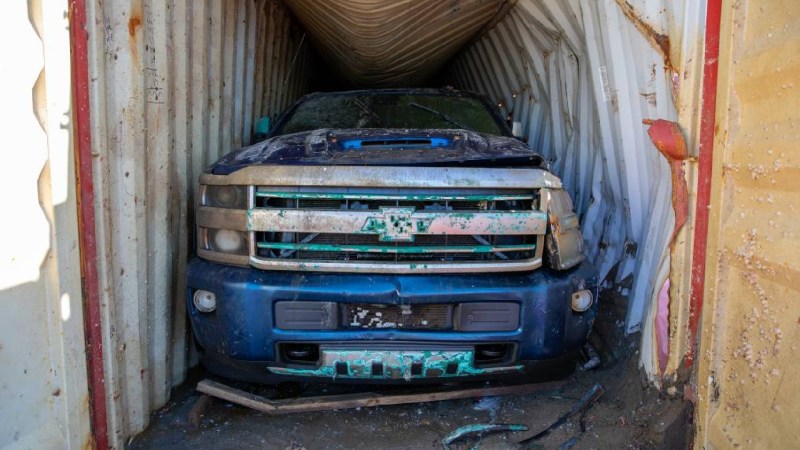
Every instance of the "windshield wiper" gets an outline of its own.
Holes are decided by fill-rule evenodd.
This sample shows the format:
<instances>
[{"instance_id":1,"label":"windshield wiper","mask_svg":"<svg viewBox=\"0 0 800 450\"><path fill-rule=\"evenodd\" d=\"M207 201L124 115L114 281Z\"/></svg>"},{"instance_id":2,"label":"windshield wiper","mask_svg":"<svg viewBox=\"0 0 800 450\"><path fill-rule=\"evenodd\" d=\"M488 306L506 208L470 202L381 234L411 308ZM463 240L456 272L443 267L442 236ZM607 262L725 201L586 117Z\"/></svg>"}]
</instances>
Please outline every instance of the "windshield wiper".
<instances>
[{"instance_id":1,"label":"windshield wiper","mask_svg":"<svg viewBox=\"0 0 800 450\"><path fill-rule=\"evenodd\" d=\"M369 117L375 120L375 125L381 125L381 117L370 108L362 100L357 97L353 97L355 104Z\"/></svg>"},{"instance_id":2,"label":"windshield wiper","mask_svg":"<svg viewBox=\"0 0 800 450\"><path fill-rule=\"evenodd\" d=\"M436 110L414 102L410 102L409 105L428 112L462 129L471 130L471 129L455 119L446 114Z\"/></svg>"}]
</instances>

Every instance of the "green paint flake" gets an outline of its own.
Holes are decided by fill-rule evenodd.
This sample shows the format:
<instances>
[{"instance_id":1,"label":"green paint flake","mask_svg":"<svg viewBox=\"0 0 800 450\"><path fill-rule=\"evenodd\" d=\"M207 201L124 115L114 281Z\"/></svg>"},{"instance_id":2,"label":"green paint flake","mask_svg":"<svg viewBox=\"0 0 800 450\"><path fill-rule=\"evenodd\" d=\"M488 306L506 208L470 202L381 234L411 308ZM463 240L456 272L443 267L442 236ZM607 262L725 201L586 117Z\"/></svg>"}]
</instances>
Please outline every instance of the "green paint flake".
<instances>
[{"instance_id":1,"label":"green paint flake","mask_svg":"<svg viewBox=\"0 0 800 450\"><path fill-rule=\"evenodd\" d=\"M496 245L456 246L410 246L398 247L363 245L340 245L334 244L292 243L258 242L256 247L264 249L293 250L304 251L333 252L356 252L369 253L414 254L445 253L485 253L525 251L536 249L534 244Z\"/></svg>"},{"instance_id":2,"label":"green paint flake","mask_svg":"<svg viewBox=\"0 0 800 450\"><path fill-rule=\"evenodd\" d=\"M493 373L522 371L523 365L518 365L505 367L479 368L474 367L473 362L474 356L473 351L433 351L429 350L421 351L339 350L324 350L322 358L323 364L318 367L305 369L280 367L267 367L271 372L279 375L334 378L386 379L445 378L452 378L464 376L484 375ZM383 374L378 376L372 375L371 370L373 362L380 362L383 366ZM347 363L347 375L337 374L336 368L337 363ZM416 363L422 363L421 375L411 375L411 367ZM454 373L448 374L446 369L452 364L456 364L456 369Z\"/></svg>"}]
</instances>

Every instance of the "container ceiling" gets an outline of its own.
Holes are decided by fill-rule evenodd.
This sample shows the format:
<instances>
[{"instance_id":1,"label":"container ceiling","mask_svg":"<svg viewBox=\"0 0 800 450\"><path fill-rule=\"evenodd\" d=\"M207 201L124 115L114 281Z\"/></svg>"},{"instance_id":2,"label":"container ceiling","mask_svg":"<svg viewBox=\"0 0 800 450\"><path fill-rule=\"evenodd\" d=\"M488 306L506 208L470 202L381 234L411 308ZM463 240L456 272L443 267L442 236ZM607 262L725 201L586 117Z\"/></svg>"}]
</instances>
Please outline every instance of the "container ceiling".
<instances>
[{"instance_id":1,"label":"container ceiling","mask_svg":"<svg viewBox=\"0 0 800 450\"><path fill-rule=\"evenodd\" d=\"M355 86L408 86L422 83L439 70L458 51L486 26L517 2L508 0L405 0L330 0L323 2L312 0L284 0L310 34L315 47L342 79Z\"/></svg>"}]
</instances>

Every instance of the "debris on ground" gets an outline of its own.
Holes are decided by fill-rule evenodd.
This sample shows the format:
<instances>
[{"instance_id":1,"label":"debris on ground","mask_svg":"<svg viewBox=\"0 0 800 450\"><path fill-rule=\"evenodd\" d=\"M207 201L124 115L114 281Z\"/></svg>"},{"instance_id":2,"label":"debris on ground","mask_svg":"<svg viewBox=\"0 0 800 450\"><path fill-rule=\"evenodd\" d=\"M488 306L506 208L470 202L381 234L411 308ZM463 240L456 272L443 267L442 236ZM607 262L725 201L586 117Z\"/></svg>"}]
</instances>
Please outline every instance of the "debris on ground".
<instances>
[{"instance_id":1,"label":"debris on ground","mask_svg":"<svg viewBox=\"0 0 800 450\"><path fill-rule=\"evenodd\" d=\"M477 401L473 407L473 410L478 411L484 411L489 413L490 419L492 423L496 421L497 413L501 406L501 397L495 396L485 396L487 397L482 397Z\"/></svg>"},{"instance_id":2,"label":"debris on ground","mask_svg":"<svg viewBox=\"0 0 800 450\"><path fill-rule=\"evenodd\" d=\"M417 390L401 393L358 392L349 394L333 395L309 396L278 400L269 399L235 387L208 379L204 379L197 384L197 390L202 393L271 415L278 415L330 410L349 409L406 404L413 404L479 397L506 395L512 394L517 395L552 391L563 386L564 382L556 381L525 384L473 387L463 387L455 389Z\"/></svg>"},{"instance_id":3,"label":"debris on ground","mask_svg":"<svg viewBox=\"0 0 800 450\"><path fill-rule=\"evenodd\" d=\"M601 361L600 356L591 343L587 342L583 347L582 352L585 357L585 362L584 362L578 366L579 369L585 371L591 370L596 368L600 365Z\"/></svg>"},{"instance_id":4,"label":"debris on ground","mask_svg":"<svg viewBox=\"0 0 800 450\"><path fill-rule=\"evenodd\" d=\"M212 401L212 397L205 395L201 395L189 411L188 418L189 423L194 427L198 427L201 423L202 417L205 412L207 405Z\"/></svg>"},{"instance_id":5,"label":"debris on ground","mask_svg":"<svg viewBox=\"0 0 800 450\"><path fill-rule=\"evenodd\" d=\"M460 427L442 440L442 445L445 450L451 450L450 445L456 441L462 439L475 436L481 437L486 434L504 432L514 432L527 431L528 427L524 425L508 424L474 424Z\"/></svg>"},{"instance_id":6,"label":"debris on ground","mask_svg":"<svg viewBox=\"0 0 800 450\"><path fill-rule=\"evenodd\" d=\"M545 436L552 430L560 426L577 413L586 411L589 407L603 395L604 389L599 383L595 383L576 403L574 403L571 409L560 417L548 427L531 437L519 442L521 444L528 444Z\"/></svg>"}]
</instances>

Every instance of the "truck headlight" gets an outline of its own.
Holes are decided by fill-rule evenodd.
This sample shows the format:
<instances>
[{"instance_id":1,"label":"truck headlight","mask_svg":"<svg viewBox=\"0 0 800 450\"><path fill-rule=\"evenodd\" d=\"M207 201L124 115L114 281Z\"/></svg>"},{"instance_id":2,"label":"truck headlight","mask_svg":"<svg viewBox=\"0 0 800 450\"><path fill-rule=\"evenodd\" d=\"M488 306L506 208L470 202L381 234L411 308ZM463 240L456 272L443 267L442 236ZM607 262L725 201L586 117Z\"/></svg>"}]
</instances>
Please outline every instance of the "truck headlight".
<instances>
[{"instance_id":1,"label":"truck headlight","mask_svg":"<svg viewBox=\"0 0 800 450\"><path fill-rule=\"evenodd\" d=\"M217 207L221 208L238 209L245 209L247 206L247 190L246 186L219 185L204 185L201 200L203 206Z\"/></svg>"},{"instance_id":2,"label":"truck headlight","mask_svg":"<svg viewBox=\"0 0 800 450\"><path fill-rule=\"evenodd\" d=\"M545 261L550 268L557 270L565 270L576 266L585 260L583 252L583 237L579 227L579 221L577 216L574 212L572 202L567 192L562 190L543 190L543 195L547 195L548 228L545 243Z\"/></svg>"},{"instance_id":3,"label":"truck headlight","mask_svg":"<svg viewBox=\"0 0 800 450\"><path fill-rule=\"evenodd\" d=\"M217 229L209 228L205 230L205 248L211 251L232 254L248 254L248 237L247 232L224 229Z\"/></svg>"}]
</instances>

